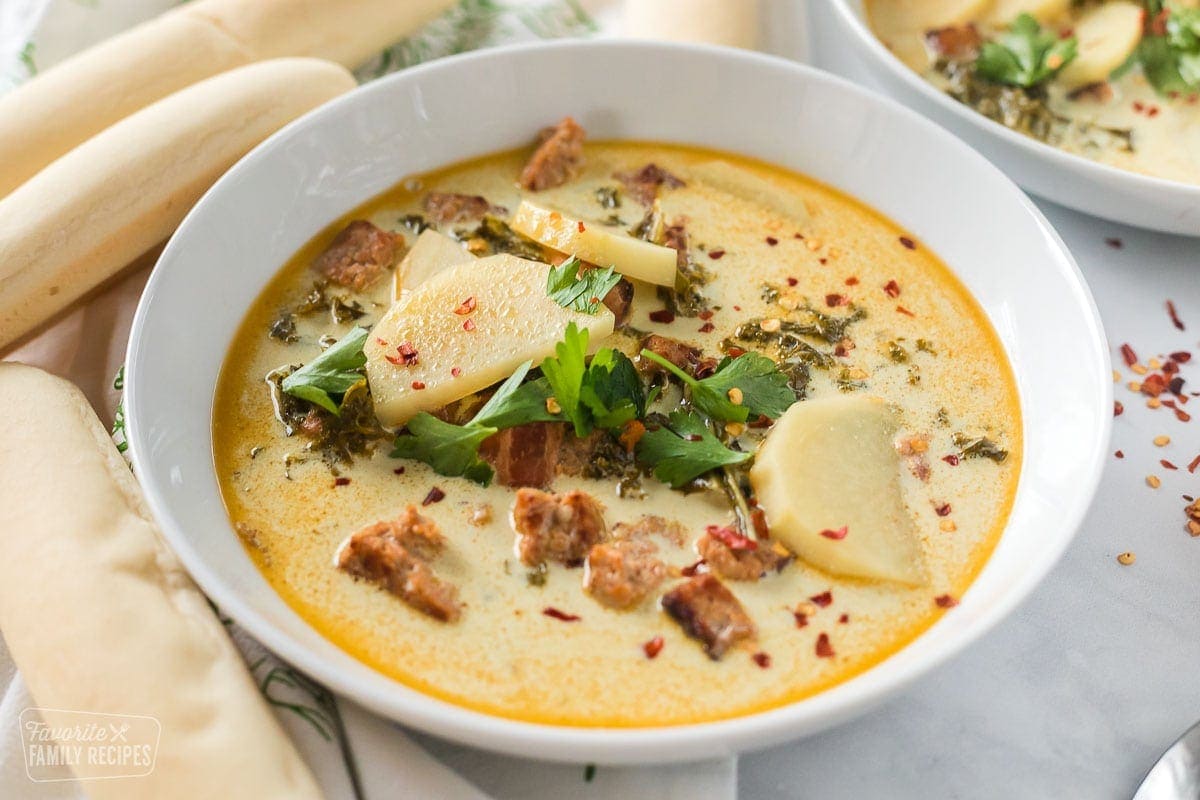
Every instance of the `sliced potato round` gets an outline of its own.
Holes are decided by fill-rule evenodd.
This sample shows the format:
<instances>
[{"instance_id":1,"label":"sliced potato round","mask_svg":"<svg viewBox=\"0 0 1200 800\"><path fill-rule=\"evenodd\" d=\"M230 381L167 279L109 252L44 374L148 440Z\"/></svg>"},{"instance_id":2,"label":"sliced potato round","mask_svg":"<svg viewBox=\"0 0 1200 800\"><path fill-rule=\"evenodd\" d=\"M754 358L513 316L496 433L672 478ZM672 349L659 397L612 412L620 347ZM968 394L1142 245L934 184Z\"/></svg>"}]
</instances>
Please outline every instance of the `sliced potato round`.
<instances>
[{"instance_id":1,"label":"sliced potato round","mask_svg":"<svg viewBox=\"0 0 1200 800\"><path fill-rule=\"evenodd\" d=\"M1040 22L1044 24L1066 16L1070 10L1072 0L996 0L987 16L986 22L996 25L1006 26L1022 13L1028 13Z\"/></svg>"},{"instance_id":2,"label":"sliced potato round","mask_svg":"<svg viewBox=\"0 0 1200 800\"><path fill-rule=\"evenodd\" d=\"M405 256L395 271L393 278L393 302L399 301L403 293L410 291L446 268L476 260L476 256L468 250L460 242L431 228L421 232L413 246Z\"/></svg>"},{"instance_id":3,"label":"sliced potato round","mask_svg":"<svg viewBox=\"0 0 1200 800\"><path fill-rule=\"evenodd\" d=\"M524 200L520 205L510 224L514 230L558 252L577 256L581 259L601 267L611 267L629 277L664 286L675 286L677 254L673 249L634 238L622 231L568 216L558 211Z\"/></svg>"},{"instance_id":4,"label":"sliced potato round","mask_svg":"<svg viewBox=\"0 0 1200 800\"><path fill-rule=\"evenodd\" d=\"M1141 6L1127 0L1117 0L1094 8L1082 16L1073 28L1078 42L1078 55L1059 72L1059 79L1068 89L1107 80L1110 74L1128 59L1140 42L1143 26L1143 10Z\"/></svg>"},{"instance_id":5,"label":"sliced potato round","mask_svg":"<svg viewBox=\"0 0 1200 800\"><path fill-rule=\"evenodd\" d=\"M894 411L879 399L854 395L839 396L796 403L776 423L757 454L750 476L758 501L766 512L771 535L807 562L832 574L915 584L923 583L923 566L912 517L902 499L900 481L901 462L892 441L899 426Z\"/></svg>"}]
</instances>

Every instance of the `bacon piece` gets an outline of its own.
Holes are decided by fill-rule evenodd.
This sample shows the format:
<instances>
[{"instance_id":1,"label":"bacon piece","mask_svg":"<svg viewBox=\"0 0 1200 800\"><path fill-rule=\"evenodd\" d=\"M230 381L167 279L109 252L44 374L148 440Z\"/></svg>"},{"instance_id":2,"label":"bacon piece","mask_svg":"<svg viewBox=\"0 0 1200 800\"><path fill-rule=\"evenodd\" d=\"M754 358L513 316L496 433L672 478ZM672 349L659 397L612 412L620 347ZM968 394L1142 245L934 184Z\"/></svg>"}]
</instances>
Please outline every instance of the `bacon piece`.
<instances>
[{"instance_id":1,"label":"bacon piece","mask_svg":"<svg viewBox=\"0 0 1200 800\"><path fill-rule=\"evenodd\" d=\"M453 622L461 616L462 608L455 585L436 576L430 562L444 550L445 541L436 524L419 513L413 505L409 505L397 520L378 522L364 527L351 536L338 556L338 567L358 579L364 579L377 584L418 611L439 620Z\"/></svg>"},{"instance_id":2,"label":"bacon piece","mask_svg":"<svg viewBox=\"0 0 1200 800\"><path fill-rule=\"evenodd\" d=\"M738 600L723 583L711 574L700 574L679 584L662 597L662 607L682 628L686 634L700 641L711 659L718 660L732 646L744 640L752 639L756 634L756 627Z\"/></svg>"},{"instance_id":3,"label":"bacon piece","mask_svg":"<svg viewBox=\"0 0 1200 800\"><path fill-rule=\"evenodd\" d=\"M592 548L587 557L587 570L584 581L584 587L597 601L606 606L617 609L628 609L639 605L654 592L666 577L666 566L656 555L658 548L653 542L639 537L598 544Z\"/></svg>"},{"instance_id":4,"label":"bacon piece","mask_svg":"<svg viewBox=\"0 0 1200 800\"><path fill-rule=\"evenodd\" d=\"M647 206L651 206L659 191L660 187L677 188L686 186L684 181L653 163L649 163L637 170L622 171L614 173L613 177L619 181L630 195L640 203Z\"/></svg>"},{"instance_id":5,"label":"bacon piece","mask_svg":"<svg viewBox=\"0 0 1200 800\"><path fill-rule=\"evenodd\" d=\"M952 26L929 30L925 34L925 44L934 54L953 60L962 60L973 58L978 52L982 44L982 38L977 28L972 23L961 26Z\"/></svg>"},{"instance_id":6,"label":"bacon piece","mask_svg":"<svg viewBox=\"0 0 1200 800\"><path fill-rule=\"evenodd\" d=\"M539 191L560 186L575 176L583 161L582 145L586 137L584 129L570 117L566 117L556 125L542 130L539 135L539 144L522 171L518 181L520 186L530 191Z\"/></svg>"},{"instance_id":7,"label":"bacon piece","mask_svg":"<svg viewBox=\"0 0 1200 800\"><path fill-rule=\"evenodd\" d=\"M478 221L489 213L501 216L507 215L507 209L493 205L483 196L458 193L432 192L425 197L424 210L429 220L438 225Z\"/></svg>"},{"instance_id":8,"label":"bacon piece","mask_svg":"<svg viewBox=\"0 0 1200 800\"><path fill-rule=\"evenodd\" d=\"M634 287L629 280L623 278L603 297L603 303L613 314L616 320L615 327L620 328L629 322L631 307L634 296Z\"/></svg>"},{"instance_id":9,"label":"bacon piece","mask_svg":"<svg viewBox=\"0 0 1200 800\"><path fill-rule=\"evenodd\" d=\"M339 233L332 243L315 261L313 266L316 271L334 283L358 291L363 291L373 285L394 262L403 246L396 234L384 230L365 220L355 220Z\"/></svg>"},{"instance_id":10,"label":"bacon piece","mask_svg":"<svg viewBox=\"0 0 1200 800\"><path fill-rule=\"evenodd\" d=\"M591 548L602 540L607 533L601 504L593 497L585 492L574 490L564 494L554 494L531 488L520 488L517 493L512 512L513 526L518 535L517 549L523 564L534 567L551 559L569 566L578 566L582 564Z\"/></svg>"},{"instance_id":11,"label":"bacon piece","mask_svg":"<svg viewBox=\"0 0 1200 800\"><path fill-rule=\"evenodd\" d=\"M536 422L505 429L485 440L480 447L480 455L496 470L496 481L505 486L545 488L549 486L558 471L559 457L564 438L564 424L551 422Z\"/></svg>"},{"instance_id":12,"label":"bacon piece","mask_svg":"<svg viewBox=\"0 0 1200 800\"><path fill-rule=\"evenodd\" d=\"M792 556L779 553L770 544L762 543L755 549L734 549L710 533L707 533L697 541L697 552L707 563L712 572L726 579L740 581L757 581L771 571L779 572L792 560Z\"/></svg>"},{"instance_id":13,"label":"bacon piece","mask_svg":"<svg viewBox=\"0 0 1200 800\"><path fill-rule=\"evenodd\" d=\"M640 341L640 349L646 349L662 357L680 369L696 377L702 377L715 369L717 361L710 357L704 357L699 348L676 339L658 334L649 334ZM637 366L645 372L654 372L663 371L663 367L648 359L637 359Z\"/></svg>"}]
</instances>

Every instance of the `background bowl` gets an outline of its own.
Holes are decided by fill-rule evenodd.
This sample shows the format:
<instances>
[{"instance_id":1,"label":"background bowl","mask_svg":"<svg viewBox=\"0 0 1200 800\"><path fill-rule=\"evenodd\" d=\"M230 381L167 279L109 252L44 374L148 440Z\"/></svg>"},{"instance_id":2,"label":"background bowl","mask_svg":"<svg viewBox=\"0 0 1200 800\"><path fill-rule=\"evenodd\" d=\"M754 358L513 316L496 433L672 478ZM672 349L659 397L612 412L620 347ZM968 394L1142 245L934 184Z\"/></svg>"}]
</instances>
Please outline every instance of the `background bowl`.
<instances>
[{"instance_id":1,"label":"background bowl","mask_svg":"<svg viewBox=\"0 0 1200 800\"><path fill-rule=\"evenodd\" d=\"M272 137L231 170L192 211L162 254L136 314L128 358L127 418L134 466L163 531L192 574L214 602L272 650L337 691L405 724L472 745L543 759L613 763L698 759L763 746L823 728L868 708L955 653L1009 612L1050 569L1077 527L1094 491L1111 426L1112 394L1107 350L1092 299L1057 235L1019 189L967 146L910 111L816 70L761 55L703 47L610 41L548 44L465 55L387 77L319 109ZM987 567L956 608L913 643L875 668L822 694L776 710L721 722L652 729L609 729L548 726L498 719L427 697L366 667L320 636L284 604L257 571L233 533L220 499L211 453L212 398L221 360L246 309L276 270L318 230L408 174L529 142L537 127L573 114L595 138L629 138L694 144L749 154L833 184L892 217L942 256L981 302L1012 360L1024 413L1024 466L1010 523Z\"/></svg>"},{"instance_id":2,"label":"background bowl","mask_svg":"<svg viewBox=\"0 0 1200 800\"><path fill-rule=\"evenodd\" d=\"M1014 131L968 108L926 82L885 47L866 24L863 0L832 0L820 13L833 18L832 34L817 40L822 63L851 78L882 91L936 121L969 143L1027 190L1052 201L1085 213L1134 226L1170 233L1200 236L1200 186L1134 173L1071 154Z\"/></svg>"}]
</instances>

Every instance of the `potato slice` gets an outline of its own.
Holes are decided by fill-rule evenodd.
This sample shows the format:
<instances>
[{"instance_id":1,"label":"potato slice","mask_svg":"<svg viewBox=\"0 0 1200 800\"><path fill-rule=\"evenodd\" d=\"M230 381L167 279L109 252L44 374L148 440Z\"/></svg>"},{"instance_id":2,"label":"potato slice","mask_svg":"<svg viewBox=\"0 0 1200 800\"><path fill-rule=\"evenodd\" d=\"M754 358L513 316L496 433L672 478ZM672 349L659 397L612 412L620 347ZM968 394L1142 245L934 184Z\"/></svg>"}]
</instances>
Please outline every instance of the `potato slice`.
<instances>
[{"instance_id":1,"label":"potato slice","mask_svg":"<svg viewBox=\"0 0 1200 800\"><path fill-rule=\"evenodd\" d=\"M592 315L563 308L546 295L547 265L503 254L448 267L424 281L391 307L375 327L365 347L367 373L378 418L386 426L399 426L421 411L431 411L505 379L526 359L538 363L553 352L570 322L589 331L593 345L613 333L615 319L605 306ZM409 342L416 351L416 361L405 365L396 348Z\"/></svg>"},{"instance_id":2,"label":"potato slice","mask_svg":"<svg viewBox=\"0 0 1200 800\"><path fill-rule=\"evenodd\" d=\"M772 535L808 563L833 574L917 584L923 583L923 568L913 520L901 497L900 460L892 441L899 424L894 413L882 400L861 396L840 396L796 403L778 420L758 452L750 477L759 502L766 512ZM821 532L835 533L846 527L845 538L834 538Z\"/></svg>"},{"instance_id":3,"label":"potato slice","mask_svg":"<svg viewBox=\"0 0 1200 800\"><path fill-rule=\"evenodd\" d=\"M702 183L716 190L740 199L760 205L796 224L802 226L810 221L810 215L804 200L785 188L748 170L721 160L713 160L694 165L689 171L689 176L693 176Z\"/></svg>"},{"instance_id":4,"label":"potato slice","mask_svg":"<svg viewBox=\"0 0 1200 800\"><path fill-rule=\"evenodd\" d=\"M664 286L675 286L677 254L675 250L631 237L622 231L570 217L552 209L524 200L520 205L510 224L514 230L550 248L566 254L573 254L586 261L602 267L611 267L629 277Z\"/></svg>"},{"instance_id":5,"label":"potato slice","mask_svg":"<svg viewBox=\"0 0 1200 800\"><path fill-rule=\"evenodd\" d=\"M426 229L418 237L413 246L405 256L394 273L392 298L394 302L399 300L404 289L410 291L444 269L478 259L459 242L432 229Z\"/></svg>"},{"instance_id":6,"label":"potato slice","mask_svg":"<svg viewBox=\"0 0 1200 800\"><path fill-rule=\"evenodd\" d=\"M1143 8L1138 4L1124 0L1118 0L1095 8L1083 15L1074 26L1074 33L1078 41L1078 55L1061 70L1059 80L1069 89L1107 80L1110 74L1127 60L1140 41L1143 27Z\"/></svg>"},{"instance_id":7,"label":"potato slice","mask_svg":"<svg viewBox=\"0 0 1200 800\"><path fill-rule=\"evenodd\" d=\"M1007 26L1018 16L1023 13L1028 13L1043 24L1057 20L1067 15L1071 6L1071 0L997 0L987 16L987 22L994 25Z\"/></svg>"}]
</instances>

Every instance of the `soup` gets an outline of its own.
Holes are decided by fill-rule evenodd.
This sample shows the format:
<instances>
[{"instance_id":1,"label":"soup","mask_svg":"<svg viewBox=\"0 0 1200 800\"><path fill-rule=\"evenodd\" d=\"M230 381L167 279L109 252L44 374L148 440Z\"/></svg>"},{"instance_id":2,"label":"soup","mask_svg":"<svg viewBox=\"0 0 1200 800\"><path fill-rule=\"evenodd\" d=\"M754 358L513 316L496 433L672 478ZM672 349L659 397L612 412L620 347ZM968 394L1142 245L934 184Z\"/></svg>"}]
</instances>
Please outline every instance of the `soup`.
<instances>
[{"instance_id":1,"label":"soup","mask_svg":"<svg viewBox=\"0 0 1200 800\"><path fill-rule=\"evenodd\" d=\"M957 602L996 545L1011 507L1020 467L1021 427L1014 381L999 342L978 305L930 250L880 215L828 187L774 167L733 155L659 143L582 141L583 131L566 119L529 150L501 153L409 178L319 234L281 270L253 303L229 351L215 395L214 461L230 519L262 574L301 618L356 658L414 689L465 707L513 719L581 726L674 725L734 717L796 701L857 675L909 643Z\"/></svg>"},{"instance_id":2,"label":"soup","mask_svg":"<svg viewBox=\"0 0 1200 800\"><path fill-rule=\"evenodd\" d=\"M1123 169L1187 183L1200 182L1200 7L1184 0L1110 0L1083 2L1066 0L866 0L867 17L876 34L903 62L938 88L999 123L1064 150Z\"/></svg>"}]
</instances>

